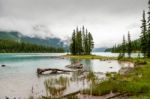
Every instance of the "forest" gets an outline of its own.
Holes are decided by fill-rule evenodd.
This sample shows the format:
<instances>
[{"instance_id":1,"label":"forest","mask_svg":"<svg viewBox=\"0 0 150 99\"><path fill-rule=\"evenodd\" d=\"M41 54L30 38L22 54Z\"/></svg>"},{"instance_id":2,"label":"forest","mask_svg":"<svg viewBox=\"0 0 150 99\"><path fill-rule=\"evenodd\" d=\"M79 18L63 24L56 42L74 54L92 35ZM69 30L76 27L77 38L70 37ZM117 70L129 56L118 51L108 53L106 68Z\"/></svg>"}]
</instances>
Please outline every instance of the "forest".
<instances>
[{"instance_id":1,"label":"forest","mask_svg":"<svg viewBox=\"0 0 150 99\"><path fill-rule=\"evenodd\" d=\"M24 52L37 53L44 52L42 53L46 52L44 53L49 52L64 52L64 49L62 48L58 48L50 47L42 46L34 44L21 42L17 42L12 40L4 40L0 39L0 53L23 53Z\"/></svg>"},{"instance_id":2,"label":"forest","mask_svg":"<svg viewBox=\"0 0 150 99\"><path fill-rule=\"evenodd\" d=\"M147 12L143 11L142 20L140 21L142 21L141 25L142 23L141 28L141 34L139 38L140 39L134 40L136 41L131 41L130 33L128 33L127 42L124 35L123 36L123 40L122 44L120 44L116 45L116 44L111 48L104 50L106 51L117 52L122 53L126 53L126 51L129 55L130 54L133 52L139 52L143 53L143 56L146 57L150 57L150 10L148 13L148 17L146 21L146 13ZM149 1L149 5L150 7L150 3Z\"/></svg>"}]
</instances>

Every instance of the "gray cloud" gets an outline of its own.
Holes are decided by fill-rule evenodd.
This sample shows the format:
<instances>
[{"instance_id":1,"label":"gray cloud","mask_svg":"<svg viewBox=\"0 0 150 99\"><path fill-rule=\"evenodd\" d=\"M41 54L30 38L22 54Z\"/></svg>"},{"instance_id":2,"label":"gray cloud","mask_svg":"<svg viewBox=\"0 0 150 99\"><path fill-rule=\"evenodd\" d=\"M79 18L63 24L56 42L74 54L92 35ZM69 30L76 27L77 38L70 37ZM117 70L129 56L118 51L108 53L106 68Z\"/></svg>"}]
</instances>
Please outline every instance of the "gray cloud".
<instances>
[{"instance_id":1,"label":"gray cloud","mask_svg":"<svg viewBox=\"0 0 150 99\"><path fill-rule=\"evenodd\" d=\"M39 37L43 37L43 38L47 37L56 36L60 37L63 39L66 37L71 36L72 30L74 28L78 25L80 26L84 25L93 33L94 39L96 43L96 47L105 46L113 46L111 45L118 42L122 40L122 35L127 33L130 29L132 33L133 31L133 39L137 38L139 35L139 31L138 26L140 23L142 12L144 9L147 10L147 4L148 0L0 0L0 29L7 30L17 30L25 34L26 35L34 36L35 35L39 35ZM35 31L33 28L36 26L45 26L39 29L39 31ZM100 37L103 35L105 37ZM113 41L114 42L109 42L109 41Z\"/></svg>"}]
</instances>

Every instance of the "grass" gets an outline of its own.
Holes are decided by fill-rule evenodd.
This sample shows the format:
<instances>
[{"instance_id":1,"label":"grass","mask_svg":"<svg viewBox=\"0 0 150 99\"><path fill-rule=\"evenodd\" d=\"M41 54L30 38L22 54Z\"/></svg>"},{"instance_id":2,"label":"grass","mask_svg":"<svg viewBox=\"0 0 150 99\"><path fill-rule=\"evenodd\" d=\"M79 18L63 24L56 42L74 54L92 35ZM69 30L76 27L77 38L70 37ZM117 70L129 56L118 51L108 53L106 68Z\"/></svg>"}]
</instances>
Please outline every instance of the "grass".
<instances>
[{"instance_id":1,"label":"grass","mask_svg":"<svg viewBox=\"0 0 150 99\"><path fill-rule=\"evenodd\" d=\"M118 74L114 77L109 79L109 80L101 82L101 83L96 84L92 85L92 89L87 89L82 92L85 94L91 94L91 90L92 90L92 95L99 96L109 94L110 92L117 93L128 93L126 94L130 95L131 99L150 99L146 97L150 97L150 59L138 59L140 58L133 59L129 59L127 58L123 60L126 61L131 61L136 63L136 62L140 63L145 61L148 63L142 66L136 66L134 70L130 71L128 74L124 75L120 75ZM140 97L142 98L139 98Z\"/></svg>"},{"instance_id":2,"label":"grass","mask_svg":"<svg viewBox=\"0 0 150 99\"><path fill-rule=\"evenodd\" d=\"M69 85L69 81L67 77L63 77L61 76L57 79L58 78L54 79L49 79L45 80L45 82L44 83L47 95L48 96L52 96L56 97L57 96L61 96L62 95L64 91L67 87Z\"/></svg>"},{"instance_id":3,"label":"grass","mask_svg":"<svg viewBox=\"0 0 150 99\"><path fill-rule=\"evenodd\" d=\"M62 56L66 58L80 59L98 59L105 60L116 59L118 58L112 57L107 57L103 56L91 55L74 55L69 54Z\"/></svg>"}]
</instances>

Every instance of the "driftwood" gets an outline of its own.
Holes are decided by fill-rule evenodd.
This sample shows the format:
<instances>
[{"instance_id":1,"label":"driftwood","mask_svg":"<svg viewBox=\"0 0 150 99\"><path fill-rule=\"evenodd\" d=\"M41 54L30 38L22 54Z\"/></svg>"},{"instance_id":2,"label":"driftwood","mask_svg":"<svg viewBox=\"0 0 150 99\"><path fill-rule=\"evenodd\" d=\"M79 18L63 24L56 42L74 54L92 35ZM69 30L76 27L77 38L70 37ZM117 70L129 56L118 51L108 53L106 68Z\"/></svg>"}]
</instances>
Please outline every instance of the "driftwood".
<instances>
[{"instance_id":1,"label":"driftwood","mask_svg":"<svg viewBox=\"0 0 150 99\"><path fill-rule=\"evenodd\" d=\"M57 74L59 72L72 72L74 71L60 69L52 68L48 68L44 69L38 68L37 71L38 74L42 74L47 71L51 71L51 74Z\"/></svg>"},{"instance_id":2,"label":"driftwood","mask_svg":"<svg viewBox=\"0 0 150 99\"><path fill-rule=\"evenodd\" d=\"M82 69L83 68L83 64L79 63L74 63L70 65L65 66L68 68L75 69Z\"/></svg>"},{"instance_id":3,"label":"driftwood","mask_svg":"<svg viewBox=\"0 0 150 99\"><path fill-rule=\"evenodd\" d=\"M66 94L66 95L60 97L60 99L70 96L76 95L80 93L80 89L79 91L74 92Z\"/></svg>"},{"instance_id":4,"label":"driftwood","mask_svg":"<svg viewBox=\"0 0 150 99\"><path fill-rule=\"evenodd\" d=\"M70 96L79 94L80 92L81 91L77 91L75 92L69 93L65 95L59 97L55 97L55 99L65 99ZM51 99L51 96L42 96L43 99Z\"/></svg>"},{"instance_id":5,"label":"driftwood","mask_svg":"<svg viewBox=\"0 0 150 99\"><path fill-rule=\"evenodd\" d=\"M119 93L107 98L107 99L111 99L116 98L122 96L128 96L128 93L124 92L126 93Z\"/></svg>"}]
</instances>

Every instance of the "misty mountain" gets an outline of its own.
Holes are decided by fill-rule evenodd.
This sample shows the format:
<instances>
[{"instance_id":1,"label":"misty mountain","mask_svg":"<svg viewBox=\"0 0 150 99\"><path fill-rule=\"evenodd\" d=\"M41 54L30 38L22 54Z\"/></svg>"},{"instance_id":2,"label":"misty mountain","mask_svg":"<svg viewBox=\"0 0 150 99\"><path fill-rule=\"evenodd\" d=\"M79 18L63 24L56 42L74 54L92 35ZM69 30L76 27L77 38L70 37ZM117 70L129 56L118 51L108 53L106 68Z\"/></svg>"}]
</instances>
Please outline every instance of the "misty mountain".
<instances>
[{"instance_id":1,"label":"misty mountain","mask_svg":"<svg viewBox=\"0 0 150 99\"><path fill-rule=\"evenodd\" d=\"M4 31L0 31L0 39L11 40L17 41L18 42L22 42L34 44L46 46L59 47L63 47L64 46L64 42L59 38L47 38L43 39L38 37L32 37L26 36L16 31L9 31L11 32Z\"/></svg>"},{"instance_id":2,"label":"misty mountain","mask_svg":"<svg viewBox=\"0 0 150 99\"><path fill-rule=\"evenodd\" d=\"M100 48L95 48L94 47L93 52L103 52L108 48L106 47L102 47Z\"/></svg>"}]
</instances>

